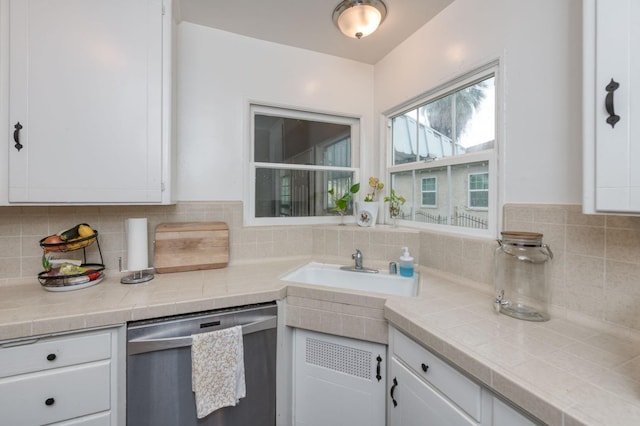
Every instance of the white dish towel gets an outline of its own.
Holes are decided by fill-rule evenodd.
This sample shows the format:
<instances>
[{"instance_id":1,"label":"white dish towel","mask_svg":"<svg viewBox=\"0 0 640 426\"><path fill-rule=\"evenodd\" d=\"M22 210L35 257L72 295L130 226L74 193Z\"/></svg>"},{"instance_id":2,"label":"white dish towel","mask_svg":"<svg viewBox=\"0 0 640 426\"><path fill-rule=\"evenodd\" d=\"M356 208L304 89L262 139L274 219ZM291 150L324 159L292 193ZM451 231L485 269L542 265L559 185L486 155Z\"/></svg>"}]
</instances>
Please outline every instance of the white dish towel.
<instances>
[{"instance_id":1,"label":"white dish towel","mask_svg":"<svg viewBox=\"0 0 640 426\"><path fill-rule=\"evenodd\" d=\"M242 329L241 325L211 332L192 335L191 357L192 361L192 389L195 394L195 399L198 418L202 418L220 408L227 406L235 406L246 394Z\"/></svg>"}]
</instances>

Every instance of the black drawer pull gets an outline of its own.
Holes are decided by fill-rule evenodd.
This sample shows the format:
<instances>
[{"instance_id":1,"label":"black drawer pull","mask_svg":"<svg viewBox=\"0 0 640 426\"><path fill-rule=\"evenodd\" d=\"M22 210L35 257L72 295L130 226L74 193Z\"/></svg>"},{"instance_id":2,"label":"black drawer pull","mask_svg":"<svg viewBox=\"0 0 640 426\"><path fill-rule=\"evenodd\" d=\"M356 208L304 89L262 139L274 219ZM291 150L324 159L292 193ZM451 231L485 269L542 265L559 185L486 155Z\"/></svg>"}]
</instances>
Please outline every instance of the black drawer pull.
<instances>
[{"instance_id":1,"label":"black drawer pull","mask_svg":"<svg viewBox=\"0 0 640 426\"><path fill-rule=\"evenodd\" d=\"M423 363L422 362L421 367L422 371L426 373L429 367L429 366Z\"/></svg>"},{"instance_id":2,"label":"black drawer pull","mask_svg":"<svg viewBox=\"0 0 640 426\"><path fill-rule=\"evenodd\" d=\"M56 354L52 353L51 353L47 355L46 359L49 361L54 361L56 358Z\"/></svg>"},{"instance_id":3,"label":"black drawer pull","mask_svg":"<svg viewBox=\"0 0 640 426\"><path fill-rule=\"evenodd\" d=\"M48 406L50 406L54 404L55 403L55 399L53 398L48 398L47 400L46 398L45 404Z\"/></svg>"},{"instance_id":4,"label":"black drawer pull","mask_svg":"<svg viewBox=\"0 0 640 426\"><path fill-rule=\"evenodd\" d=\"M380 355L378 355L376 359L377 363L376 374L376 379L380 382L382 378L381 373L381 365L382 359Z\"/></svg>"}]
</instances>

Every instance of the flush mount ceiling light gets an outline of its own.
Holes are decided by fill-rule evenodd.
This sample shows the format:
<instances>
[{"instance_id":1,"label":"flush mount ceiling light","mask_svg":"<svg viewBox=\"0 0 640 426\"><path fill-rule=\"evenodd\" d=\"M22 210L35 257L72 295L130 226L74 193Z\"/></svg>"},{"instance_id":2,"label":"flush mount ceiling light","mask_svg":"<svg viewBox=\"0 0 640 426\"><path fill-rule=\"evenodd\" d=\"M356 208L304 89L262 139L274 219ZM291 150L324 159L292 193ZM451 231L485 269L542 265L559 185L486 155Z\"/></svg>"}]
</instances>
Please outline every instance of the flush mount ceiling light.
<instances>
[{"instance_id":1,"label":"flush mount ceiling light","mask_svg":"<svg viewBox=\"0 0 640 426\"><path fill-rule=\"evenodd\" d=\"M380 0L344 0L334 9L333 16L333 20L343 34L349 37L359 39L367 36L373 33L385 18L387 13L386 5Z\"/></svg>"}]
</instances>

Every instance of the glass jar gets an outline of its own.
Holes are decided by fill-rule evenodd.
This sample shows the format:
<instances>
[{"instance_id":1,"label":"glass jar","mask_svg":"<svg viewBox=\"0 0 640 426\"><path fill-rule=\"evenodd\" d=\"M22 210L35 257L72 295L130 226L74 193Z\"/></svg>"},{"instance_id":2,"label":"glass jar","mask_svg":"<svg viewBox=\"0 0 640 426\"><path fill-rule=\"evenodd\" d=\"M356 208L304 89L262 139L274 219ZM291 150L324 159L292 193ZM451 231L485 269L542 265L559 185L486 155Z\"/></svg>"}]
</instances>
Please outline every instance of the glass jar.
<instances>
[{"instance_id":1,"label":"glass jar","mask_svg":"<svg viewBox=\"0 0 640 426\"><path fill-rule=\"evenodd\" d=\"M494 305L496 311L519 319L531 321L545 321L549 319L548 309L549 299L549 290L547 276L547 262L553 258L553 254L548 246L542 243L543 234L527 232L501 232L502 240L498 240L499 246L495 253L495 273L494 284L497 295Z\"/></svg>"}]
</instances>

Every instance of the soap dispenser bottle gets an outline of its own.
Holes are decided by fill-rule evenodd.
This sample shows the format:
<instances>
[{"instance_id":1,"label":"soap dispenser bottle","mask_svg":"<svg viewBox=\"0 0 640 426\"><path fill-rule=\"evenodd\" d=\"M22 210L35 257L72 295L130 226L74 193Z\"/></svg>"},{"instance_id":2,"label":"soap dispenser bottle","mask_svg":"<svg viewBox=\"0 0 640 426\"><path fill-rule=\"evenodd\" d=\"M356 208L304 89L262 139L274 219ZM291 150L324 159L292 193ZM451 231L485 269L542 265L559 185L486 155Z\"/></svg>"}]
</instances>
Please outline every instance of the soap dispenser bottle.
<instances>
[{"instance_id":1,"label":"soap dispenser bottle","mask_svg":"<svg viewBox=\"0 0 640 426\"><path fill-rule=\"evenodd\" d=\"M414 274L414 259L409 252L408 247L403 247L404 253L399 259L399 265L400 275L406 277L412 277Z\"/></svg>"}]
</instances>

